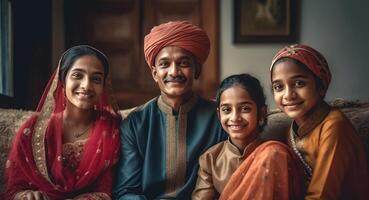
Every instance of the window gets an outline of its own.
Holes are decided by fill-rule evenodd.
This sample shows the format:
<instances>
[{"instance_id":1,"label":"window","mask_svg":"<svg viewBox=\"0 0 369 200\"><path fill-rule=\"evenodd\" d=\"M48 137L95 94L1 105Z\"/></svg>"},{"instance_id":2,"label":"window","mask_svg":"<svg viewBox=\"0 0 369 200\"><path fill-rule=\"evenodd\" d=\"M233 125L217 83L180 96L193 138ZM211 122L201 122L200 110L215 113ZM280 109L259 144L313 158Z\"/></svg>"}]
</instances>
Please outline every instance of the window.
<instances>
[{"instance_id":1,"label":"window","mask_svg":"<svg viewBox=\"0 0 369 200\"><path fill-rule=\"evenodd\" d=\"M12 48L11 27L12 23L11 14L11 4L10 0L0 0L0 94L9 96L13 96L13 79Z\"/></svg>"}]
</instances>

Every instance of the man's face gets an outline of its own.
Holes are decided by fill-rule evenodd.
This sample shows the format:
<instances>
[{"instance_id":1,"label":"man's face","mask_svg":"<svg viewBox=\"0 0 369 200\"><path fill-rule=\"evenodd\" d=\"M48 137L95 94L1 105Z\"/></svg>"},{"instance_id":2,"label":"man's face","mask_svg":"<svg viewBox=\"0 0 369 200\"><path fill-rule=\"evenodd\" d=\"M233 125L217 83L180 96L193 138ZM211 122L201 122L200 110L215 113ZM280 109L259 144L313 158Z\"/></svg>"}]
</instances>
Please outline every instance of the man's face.
<instances>
[{"instance_id":1,"label":"man's face","mask_svg":"<svg viewBox=\"0 0 369 200\"><path fill-rule=\"evenodd\" d=\"M151 66L152 71L152 75L155 81L158 85L162 93L163 94L170 98L183 98L188 96L192 94L192 87L195 76L199 67L193 55L187 51L178 47L171 46L161 49L161 50L156 57L155 62L155 66Z\"/></svg>"}]
</instances>

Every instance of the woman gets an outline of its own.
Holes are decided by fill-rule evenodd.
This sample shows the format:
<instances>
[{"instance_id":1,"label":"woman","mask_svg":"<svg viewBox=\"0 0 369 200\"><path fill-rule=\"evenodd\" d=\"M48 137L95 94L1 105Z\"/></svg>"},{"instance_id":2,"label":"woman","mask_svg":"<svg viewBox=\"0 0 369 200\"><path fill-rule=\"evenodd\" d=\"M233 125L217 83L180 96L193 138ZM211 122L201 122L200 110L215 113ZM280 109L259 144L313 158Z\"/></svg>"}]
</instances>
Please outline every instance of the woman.
<instances>
[{"instance_id":1,"label":"woman","mask_svg":"<svg viewBox=\"0 0 369 200\"><path fill-rule=\"evenodd\" d=\"M98 50L89 46L83 45L73 47L65 52L59 62L59 66L51 78L45 90L34 115L21 126L14 140L13 147L10 152L6 170L7 184L5 199L111 199L111 192L113 167L118 157L119 149L119 129L120 117L114 110L109 101L108 81L107 77L109 69L106 57Z\"/></svg>"}]
</instances>

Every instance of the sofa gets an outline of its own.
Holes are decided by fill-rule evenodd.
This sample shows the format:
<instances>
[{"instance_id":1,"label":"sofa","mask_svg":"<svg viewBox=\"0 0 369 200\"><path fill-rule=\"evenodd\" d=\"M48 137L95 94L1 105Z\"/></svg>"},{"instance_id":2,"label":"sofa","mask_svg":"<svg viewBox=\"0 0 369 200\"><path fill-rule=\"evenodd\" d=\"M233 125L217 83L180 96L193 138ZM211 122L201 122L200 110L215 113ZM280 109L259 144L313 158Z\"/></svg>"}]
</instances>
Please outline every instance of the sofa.
<instances>
[{"instance_id":1,"label":"sofa","mask_svg":"<svg viewBox=\"0 0 369 200\"><path fill-rule=\"evenodd\" d=\"M3 182L4 170L8 152L11 146L12 139L17 129L32 113L32 111L28 111L11 109L0 109L0 173L1 177L0 184L0 192L4 187ZM356 129L365 147L367 158L369 161L369 102L348 101L341 99L337 99L330 103L332 106L340 108L351 121ZM269 140L271 139L283 141L284 139L282 134L288 129L291 121L284 113L278 110L271 110L268 114L267 125L262 134L262 138ZM121 110L123 118L133 109Z\"/></svg>"}]
</instances>

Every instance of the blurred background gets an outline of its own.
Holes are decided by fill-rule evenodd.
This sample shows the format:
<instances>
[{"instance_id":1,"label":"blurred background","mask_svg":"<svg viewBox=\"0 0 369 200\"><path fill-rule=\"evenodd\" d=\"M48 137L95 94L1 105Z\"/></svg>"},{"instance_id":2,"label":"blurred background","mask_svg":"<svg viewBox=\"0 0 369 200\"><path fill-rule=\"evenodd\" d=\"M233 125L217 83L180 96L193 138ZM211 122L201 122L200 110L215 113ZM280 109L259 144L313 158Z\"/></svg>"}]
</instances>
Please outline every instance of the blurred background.
<instances>
[{"instance_id":1,"label":"blurred background","mask_svg":"<svg viewBox=\"0 0 369 200\"><path fill-rule=\"evenodd\" d=\"M333 79L326 98L330 100L337 98L365 101L369 100L369 20L369 1L359 0L327 0L323 1L313 0L40 0L36 1L22 0L0 0L0 94L0 108L18 108L34 110L50 76L55 69L62 53L72 46L80 44L89 44L99 49L107 55L111 66L111 75L113 86L120 108L128 108L139 105L159 94L157 86L153 80L143 56L143 39L153 26L172 20L187 20L207 31L211 41L211 53L203 68L201 78L195 84L196 90L205 98L214 98L216 87L223 78L236 73L251 73L261 80L271 108L275 107L271 96L269 67L274 54L285 45L297 42L310 45L322 52L328 61L333 75ZM241 17L250 10L248 6L252 4L266 7L270 3L284 6L282 14L270 9L272 17L283 18L287 37L280 37L280 33L272 32L270 36L259 33L248 35L243 28L254 22L252 18L247 18L247 24Z\"/></svg>"}]
</instances>

